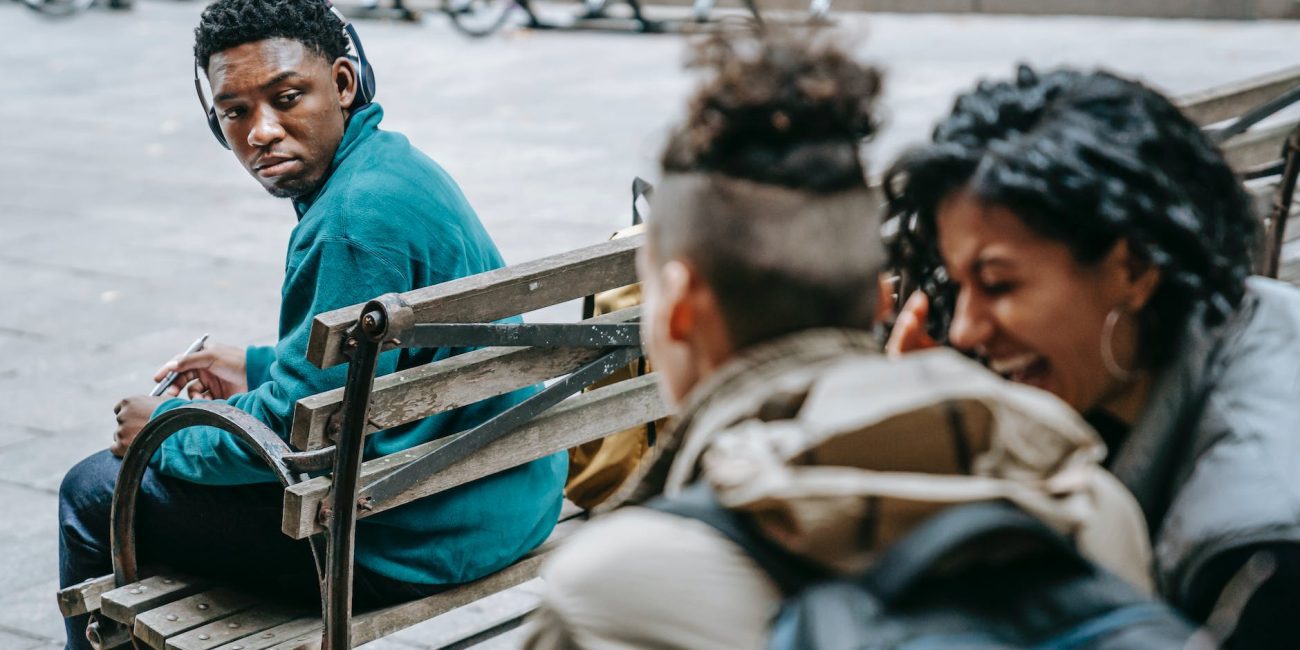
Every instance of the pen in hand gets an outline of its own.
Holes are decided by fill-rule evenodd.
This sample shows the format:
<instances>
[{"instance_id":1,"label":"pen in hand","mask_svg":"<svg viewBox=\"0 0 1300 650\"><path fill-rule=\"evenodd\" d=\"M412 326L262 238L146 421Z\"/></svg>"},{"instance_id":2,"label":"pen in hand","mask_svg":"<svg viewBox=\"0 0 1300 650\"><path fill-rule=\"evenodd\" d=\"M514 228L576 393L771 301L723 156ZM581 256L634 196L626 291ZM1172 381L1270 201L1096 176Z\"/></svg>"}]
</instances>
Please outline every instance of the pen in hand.
<instances>
[{"instance_id":1,"label":"pen in hand","mask_svg":"<svg viewBox=\"0 0 1300 650\"><path fill-rule=\"evenodd\" d=\"M160 396L173 384L179 375L175 370L167 373L164 377L154 388L151 392L149 396ZM206 333L198 339L184 352L182 356L192 354L201 350L209 336Z\"/></svg>"}]
</instances>

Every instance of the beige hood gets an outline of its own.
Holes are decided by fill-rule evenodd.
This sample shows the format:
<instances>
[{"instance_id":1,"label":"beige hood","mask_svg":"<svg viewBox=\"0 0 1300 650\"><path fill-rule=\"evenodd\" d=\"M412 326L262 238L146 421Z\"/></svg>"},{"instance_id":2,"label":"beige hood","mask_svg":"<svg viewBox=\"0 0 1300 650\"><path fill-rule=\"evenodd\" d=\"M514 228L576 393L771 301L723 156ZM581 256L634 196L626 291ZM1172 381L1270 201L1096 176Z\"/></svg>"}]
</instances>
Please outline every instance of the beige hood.
<instances>
[{"instance_id":1,"label":"beige hood","mask_svg":"<svg viewBox=\"0 0 1300 650\"><path fill-rule=\"evenodd\" d=\"M840 572L860 572L874 557L923 520L948 505L995 499L1008 499L1074 540L1085 555L1141 588L1151 591L1150 552L1144 520L1136 502L1116 479L1099 466L1106 450L1098 437L1070 407L1046 392L1005 381L952 350L940 349L906 355L903 359L852 355L817 372L791 419L743 419L686 448L673 462L675 473L684 477L697 469L727 507L752 513L762 532L787 549Z\"/></svg>"}]
</instances>

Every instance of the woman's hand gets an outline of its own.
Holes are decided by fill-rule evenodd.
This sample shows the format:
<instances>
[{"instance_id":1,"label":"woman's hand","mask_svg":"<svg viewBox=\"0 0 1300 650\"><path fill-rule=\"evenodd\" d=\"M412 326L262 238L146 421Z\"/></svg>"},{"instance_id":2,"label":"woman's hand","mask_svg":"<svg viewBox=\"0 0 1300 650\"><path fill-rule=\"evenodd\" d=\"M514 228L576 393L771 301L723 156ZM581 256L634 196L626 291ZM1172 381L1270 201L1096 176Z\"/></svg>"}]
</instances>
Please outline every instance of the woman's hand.
<instances>
[{"instance_id":1,"label":"woman's hand","mask_svg":"<svg viewBox=\"0 0 1300 650\"><path fill-rule=\"evenodd\" d=\"M910 351L938 347L938 342L927 333L926 326L929 309L928 297L924 292L917 290L909 297L900 312L885 348L888 355L899 356Z\"/></svg>"},{"instance_id":2,"label":"woman's hand","mask_svg":"<svg viewBox=\"0 0 1300 650\"><path fill-rule=\"evenodd\" d=\"M192 354L178 356L160 368L154 377L154 381L161 381L168 372L176 371L180 376L164 394L173 397L179 396L183 388L190 399L225 399L237 394L247 392L249 388L247 383L245 350L234 346L210 343L203 349Z\"/></svg>"}]
</instances>

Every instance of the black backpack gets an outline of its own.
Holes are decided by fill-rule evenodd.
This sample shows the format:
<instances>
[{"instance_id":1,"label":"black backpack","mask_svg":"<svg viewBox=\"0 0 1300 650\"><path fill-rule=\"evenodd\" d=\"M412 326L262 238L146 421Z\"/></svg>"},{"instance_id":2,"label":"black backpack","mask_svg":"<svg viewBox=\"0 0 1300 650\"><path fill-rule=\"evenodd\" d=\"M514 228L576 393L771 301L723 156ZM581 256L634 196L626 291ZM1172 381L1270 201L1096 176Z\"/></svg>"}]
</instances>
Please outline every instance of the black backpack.
<instances>
[{"instance_id":1,"label":"black backpack","mask_svg":"<svg viewBox=\"0 0 1300 650\"><path fill-rule=\"evenodd\" d=\"M768 650L930 650L1032 648L1046 650L1146 650L1210 648L1215 645L1167 605L1149 597L1080 556L1068 540L1008 502L986 502L951 507L930 518L884 552L867 572L854 577L837 577L785 551L757 533L746 517L721 506L706 485L696 484L674 499L659 498L646 505L656 510L703 521L740 546L771 576L785 596L769 635Z\"/></svg>"}]
</instances>

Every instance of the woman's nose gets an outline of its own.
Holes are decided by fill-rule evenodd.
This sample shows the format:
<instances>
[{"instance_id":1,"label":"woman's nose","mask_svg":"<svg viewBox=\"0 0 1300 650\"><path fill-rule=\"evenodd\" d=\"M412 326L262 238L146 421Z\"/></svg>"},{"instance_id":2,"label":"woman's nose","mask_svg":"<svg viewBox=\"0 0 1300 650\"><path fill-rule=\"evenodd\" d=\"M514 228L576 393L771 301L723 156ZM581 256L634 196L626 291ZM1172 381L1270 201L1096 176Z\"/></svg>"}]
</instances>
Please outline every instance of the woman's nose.
<instances>
[{"instance_id":1,"label":"woman's nose","mask_svg":"<svg viewBox=\"0 0 1300 650\"><path fill-rule=\"evenodd\" d=\"M963 290L958 293L952 320L949 327L949 342L952 346L966 350L973 350L985 344L993 330L993 326L981 302L968 291Z\"/></svg>"}]
</instances>

